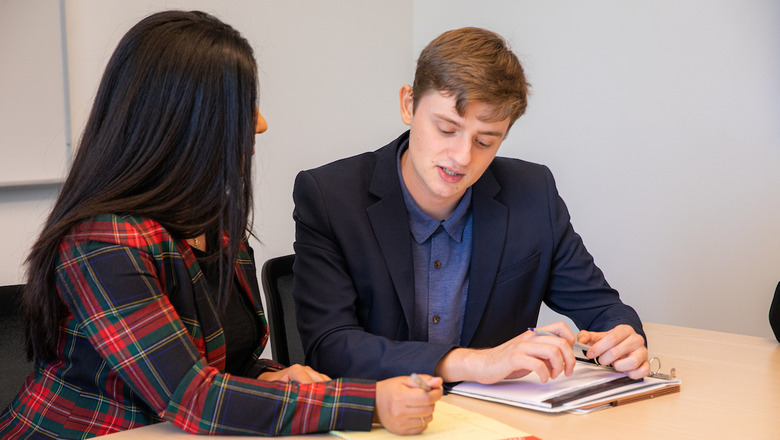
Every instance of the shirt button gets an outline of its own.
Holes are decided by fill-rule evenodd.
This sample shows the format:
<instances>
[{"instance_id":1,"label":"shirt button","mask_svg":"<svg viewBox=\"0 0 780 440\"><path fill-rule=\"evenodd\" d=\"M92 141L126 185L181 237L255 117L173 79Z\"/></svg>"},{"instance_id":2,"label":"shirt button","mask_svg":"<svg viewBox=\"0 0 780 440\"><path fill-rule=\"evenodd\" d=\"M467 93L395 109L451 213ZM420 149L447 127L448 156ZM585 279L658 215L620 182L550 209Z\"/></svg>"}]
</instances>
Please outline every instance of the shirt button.
<instances>
[{"instance_id":1,"label":"shirt button","mask_svg":"<svg viewBox=\"0 0 780 440\"><path fill-rule=\"evenodd\" d=\"M435 269L439 269L443 266L442 265L441 261L437 260L434 263L434 264Z\"/></svg>"},{"instance_id":2,"label":"shirt button","mask_svg":"<svg viewBox=\"0 0 780 440\"><path fill-rule=\"evenodd\" d=\"M432 320L434 324L438 324L439 323L441 319L439 315L434 315L432 319Z\"/></svg>"}]
</instances>

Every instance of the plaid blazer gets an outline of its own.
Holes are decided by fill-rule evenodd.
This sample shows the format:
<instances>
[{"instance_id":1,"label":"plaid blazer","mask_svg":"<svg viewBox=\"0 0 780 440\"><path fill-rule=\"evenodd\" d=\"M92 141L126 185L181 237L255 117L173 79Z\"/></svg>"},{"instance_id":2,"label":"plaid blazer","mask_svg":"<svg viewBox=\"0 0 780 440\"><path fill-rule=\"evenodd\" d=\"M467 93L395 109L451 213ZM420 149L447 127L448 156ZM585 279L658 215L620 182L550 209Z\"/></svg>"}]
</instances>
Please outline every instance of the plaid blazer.
<instances>
[{"instance_id":1,"label":"plaid blazer","mask_svg":"<svg viewBox=\"0 0 780 440\"><path fill-rule=\"evenodd\" d=\"M0 438L87 438L167 420L187 432L202 434L242 434L285 435L339 429L370 429L374 409L375 381L340 380L310 384L270 382L224 374L226 350L223 331L206 281L187 242L173 238L158 222L134 216L105 215L81 222L61 241L56 276L57 291L71 312L60 327L56 359L50 362L36 361L34 370L18 395L0 417ZM242 245L234 271L242 290L247 294L262 324L262 343L254 353L258 371L275 363L259 359L269 334L261 303L250 247Z\"/></svg>"}]
</instances>

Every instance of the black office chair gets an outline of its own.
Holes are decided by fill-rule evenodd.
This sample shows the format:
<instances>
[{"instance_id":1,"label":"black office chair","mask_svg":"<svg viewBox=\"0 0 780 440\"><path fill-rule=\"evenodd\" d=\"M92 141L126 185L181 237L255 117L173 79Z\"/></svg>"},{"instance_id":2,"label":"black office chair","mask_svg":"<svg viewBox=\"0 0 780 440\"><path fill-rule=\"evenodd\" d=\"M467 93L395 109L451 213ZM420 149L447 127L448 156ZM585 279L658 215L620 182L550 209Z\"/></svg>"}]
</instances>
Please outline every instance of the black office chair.
<instances>
[{"instance_id":1,"label":"black office chair","mask_svg":"<svg viewBox=\"0 0 780 440\"><path fill-rule=\"evenodd\" d=\"M769 316L770 325L775 335L776 339L780 342L780 283L778 283L774 295L773 300L770 307Z\"/></svg>"},{"instance_id":2,"label":"black office chair","mask_svg":"<svg viewBox=\"0 0 780 440\"><path fill-rule=\"evenodd\" d=\"M2 366L0 373L0 413L4 410L21 388L27 376L33 372L33 363L27 361L23 336L24 332L24 320L20 314L18 303L24 285L9 285L0 287L0 359Z\"/></svg>"},{"instance_id":3,"label":"black office chair","mask_svg":"<svg viewBox=\"0 0 780 440\"><path fill-rule=\"evenodd\" d=\"M294 300L292 296L293 270L294 254L269 259L265 262L261 271L261 279L267 307L266 314L269 322L273 361L289 366L296 363L304 365L305 357L296 322Z\"/></svg>"}]
</instances>

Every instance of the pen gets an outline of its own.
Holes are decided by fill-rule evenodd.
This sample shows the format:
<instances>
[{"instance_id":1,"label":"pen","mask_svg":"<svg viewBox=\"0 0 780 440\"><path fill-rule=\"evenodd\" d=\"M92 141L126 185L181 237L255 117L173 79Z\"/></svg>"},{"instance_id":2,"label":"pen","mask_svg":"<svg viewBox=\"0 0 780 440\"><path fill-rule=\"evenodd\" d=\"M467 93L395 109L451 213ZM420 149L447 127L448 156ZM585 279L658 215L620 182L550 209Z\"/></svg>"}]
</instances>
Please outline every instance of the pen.
<instances>
[{"instance_id":1,"label":"pen","mask_svg":"<svg viewBox=\"0 0 780 440\"><path fill-rule=\"evenodd\" d=\"M541 329L533 328L529 328L528 330L543 336L548 336L561 337L558 335ZM574 347L579 349L583 351L583 352L587 352L591 347L588 345L580 343L575 340Z\"/></svg>"},{"instance_id":2,"label":"pen","mask_svg":"<svg viewBox=\"0 0 780 440\"><path fill-rule=\"evenodd\" d=\"M420 388L427 392L427 391L431 391L431 387L426 383L415 373L411 373L410 377Z\"/></svg>"}]
</instances>

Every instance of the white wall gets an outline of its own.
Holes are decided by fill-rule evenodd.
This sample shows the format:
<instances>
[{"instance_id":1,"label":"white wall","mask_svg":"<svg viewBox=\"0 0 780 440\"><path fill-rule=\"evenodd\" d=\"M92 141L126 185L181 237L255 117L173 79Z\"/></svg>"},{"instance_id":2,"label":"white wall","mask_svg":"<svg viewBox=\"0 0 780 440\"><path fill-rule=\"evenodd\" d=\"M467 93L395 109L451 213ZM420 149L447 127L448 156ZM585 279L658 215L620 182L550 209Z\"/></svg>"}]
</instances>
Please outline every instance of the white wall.
<instances>
[{"instance_id":1,"label":"white wall","mask_svg":"<svg viewBox=\"0 0 780 440\"><path fill-rule=\"evenodd\" d=\"M0 254L0 285L18 284L24 277L22 265L27 256L29 248L40 231L40 227L44 223L59 189L59 184L45 185L0 187L0 240L3 250Z\"/></svg>"},{"instance_id":2,"label":"white wall","mask_svg":"<svg viewBox=\"0 0 780 440\"><path fill-rule=\"evenodd\" d=\"M780 3L773 0L577 1L502 1L431 0L414 2L415 53L443 30L465 26L483 26L506 36L523 62L533 88L528 111L513 128L499 153L549 165L556 177L558 187L571 212L574 225L612 285L620 290L624 300L636 308L643 320L771 337L767 316L774 287L780 279L780 97ZM556 319L551 312L543 314L544 320Z\"/></svg>"},{"instance_id":3,"label":"white wall","mask_svg":"<svg viewBox=\"0 0 780 440\"><path fill-rule=\"evenodd\" d=\"M66 172L70 153L68 140L64 86L61 16L59 0L1 0L0 6L0 98L0 187L23 184L60 181Z\"/></svg>"},{"instance_id":4,"label":"white wall","mask_svg":"<svg viewBox=\"0 0 780 440\"><path fill-rule=\"evenodd\" d=\"M766 315L778 275L780 235L774 221L780 213L780 174L774 169L780 161L780 6L775 0L582 1L451 1L434 0L393 2L337 1L200 1L66 0L71 106L74 136L79 134L106 61L121 35L143 15L166 7L199 8L216 14L251 39L261 68L261 108L269 123L269 131L257 138L256 228L265 245L256 246L259 260L292 252L293 231L291 190L296 171L383 145L403 129L398 113L397 93L400 85L411 81L415 57L428 41L446 29L467 25L486 26L508 37L526 67L534 89L528 112L515 126L500 153L550 165L572 213L575 226L611 282L645 320L771 337ZM0 189L0 235L5 245L0 258L0 283L7 284L21 280L18 267L53 198L53 187Z\"/></svg>"},{"instance_id":5,"label":"white wall","mask_svg":"<svg viewBox=\"0 0 780 440\"><path fill-rule=\"evenodd\" d=\"M58 183L65 174L70 153L66 117L60 19L60 6L57 0L2 0L0 4L0 94L0 241L2 248L0 259L0 284L13 284L22 278L20 266L49 209L58 187Z\"/></svg>"}]
</instances>

